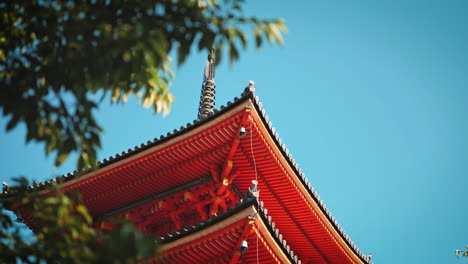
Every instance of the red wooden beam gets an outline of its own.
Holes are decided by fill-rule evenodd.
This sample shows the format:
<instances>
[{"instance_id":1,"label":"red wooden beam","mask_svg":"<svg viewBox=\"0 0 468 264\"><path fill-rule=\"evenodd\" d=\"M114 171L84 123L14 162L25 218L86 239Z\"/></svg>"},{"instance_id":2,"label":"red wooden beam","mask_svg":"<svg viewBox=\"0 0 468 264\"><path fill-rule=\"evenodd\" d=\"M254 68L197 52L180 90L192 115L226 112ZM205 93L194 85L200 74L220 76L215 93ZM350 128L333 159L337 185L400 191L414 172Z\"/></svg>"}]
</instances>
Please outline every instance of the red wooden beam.
<instances>
[{"instance_id":1,"label":"red wooden beam","mask_svg":"<svg viewBox=\"0 0 468 264\"><path fill-rule=\"evenodd\" d=\"M234 249L231 260L230 260L229 264L233 264L237 263L242 254L240 247L243 240L247 240L247 238L250 234L254 225L255 221L251 219L248 219L248 220L242 234L239 238Z\"/></svg>"},{"instance_id":2,"label":"red wooden beam","mask_svg":"<svg viewBox=\"0 0 468 264\"><path fill-rule=\"evenodd\" d=\"M233 178L230 174L233 168L233 158L238 148L240 141L241 133L240 135L241 130L248 120L249 120L251 112L251 108L249 107L245 109L245 110L242 116L239 124L236 131L236 136L233 141L230 149L227 156L226 156L224 164L222 169L220 178L221 184L219 188L216 193L218 195L224 193L228 185L232 182Z\"/></svg>"}]
</instances>

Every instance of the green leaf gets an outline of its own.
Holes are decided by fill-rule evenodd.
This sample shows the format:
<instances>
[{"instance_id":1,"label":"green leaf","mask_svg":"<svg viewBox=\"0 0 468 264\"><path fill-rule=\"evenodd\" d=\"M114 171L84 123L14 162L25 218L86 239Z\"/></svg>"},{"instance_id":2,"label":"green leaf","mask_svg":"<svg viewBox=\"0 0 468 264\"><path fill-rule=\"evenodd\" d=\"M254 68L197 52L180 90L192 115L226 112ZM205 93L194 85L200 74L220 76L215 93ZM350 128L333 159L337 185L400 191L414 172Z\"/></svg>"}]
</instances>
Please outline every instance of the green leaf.
<instances>
[{"instance_id":1,"label":"green leaf","mask_svg":"<svg viewBox=\"0 0 468 264\"><path fill-rule=\"evenodd\" d=\"M229 46L230 63L233 64L234 64L234 62L238 59L239 55L238 51L234 44L232 42Z\"/></svg>"},{"instance_id":2,"label":"green leaf","mask_svg":"<svg viewBox=\"0 0 468 264\"><path fill-rule=\"evenodd\" d=\"M262 45L262 41L261 30L258 28L257 27L254 31L254 32L256 47L258 50Z\"/></svg>"},{"instance_id":3,"label":"green leaf","mask_svg":"<svg viewBox=\"0 0 468 264\"><path fill-rule=\"evenodd\" d=\"M68 152L61 152L63 153L59 153L56 158L55 162L55 166L57 166L57 167L61 165L68 157L70 153Z\"/></svg>"},{"instance_id":4,"label":"green leaf","mask_svg":"<svg viewBox=\"0 0 468 264\"><path fill-rule=\"evenodd\" d=\"M92 222L92 218L88 212L88 211L85 206L81 205L78 205L76 208L77 212L81 214L81 216L85 219L87 224L91 224Z\"/></svg>"},{"instance_id":5,"label":"green leaf","mask_svg":"<svg viewBox=\"0 0 468 264\"><path fill-rule=\"evenodd\" d=\"M269 31L273 38L278 44L282 45L283 43L283 39L281 34L278 28L275 24L269 24L270 31L269 29Z\"/></svg>"},{"instance_id":6,"label":"green leaf","mask_svg":"<svg viewBox=\"0 0 468 264\"><path fill-rule=\"evenodd\" d=\"M55 141L54 141L50 140L52 141L47 142L46 147L46 155L49 155L51 151L53 151L56 147Z\"/></svg>"},{"instance_id":7,"label":"green leaf","mask_svg":"<svg viewBox=\"0 0 468 264\"><path fill-rule=\"evenodd\" d=\"M77 168L95 164L96 149L100 147L100 133L89 138L90 133L101 129L93 117L93 112L98 106L99 99L94 99L96 95L106 99L109 94L112 102L125 103L134 92L145 107L150 107L157 113L167 114L175 99L169 90L174 76L168 54L177 54L176 64L181 66L196 49L208 51L212 46L216 47L217 64L221 62L223 54L228 54L230 63L237 61L249 43L248 33L253 34L252 40L257 48L261 47L266 39L276 44L283 43L282 33L287 31L282 20L277 19L269 20L245 16L243 12L244 2L239 0L228 1L210 0L188 1L164 1L156 5L139 1L130 2L123 6L112 2L89 4L73 1L55 1L51 4L45 4L41 1L29 1L19 5L12 1L6 1L4 9L8 11L8 19L0 20L2 30L0 56L0 61L19 61L28 63L20 63L0 74L0 109L11 118L5 126L10 133L19 123L26 126L26 142L33 140L45 145L45 154L57 152L56 166L62 164L71 152L78 152ZM247 32L246 28L253 28L253 32ZM38 12L25 12L32 9ZM40 16L34 15L40 11Z\"/></svg>"},{"instance_id":8,"label":"green leaf","mask_svg":"<svg viewBox=\"0 0 468 264\"><path fill-rule=\"evenodd\" d=\"M6 131L9 131L15 127L16 127L16 126L20 120L19 116L15 115L10 119L10 120L7 125L6 129L8 130Z\"/></svg>"}]
</instances>

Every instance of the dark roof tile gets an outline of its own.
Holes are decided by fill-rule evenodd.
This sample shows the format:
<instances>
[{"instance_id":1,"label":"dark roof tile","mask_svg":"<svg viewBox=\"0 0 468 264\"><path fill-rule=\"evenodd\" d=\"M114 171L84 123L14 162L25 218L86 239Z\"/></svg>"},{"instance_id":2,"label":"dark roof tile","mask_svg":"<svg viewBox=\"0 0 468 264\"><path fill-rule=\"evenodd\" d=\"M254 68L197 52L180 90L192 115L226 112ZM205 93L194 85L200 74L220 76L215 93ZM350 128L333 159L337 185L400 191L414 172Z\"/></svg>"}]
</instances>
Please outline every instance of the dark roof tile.
<instances>
[{"instance_id":1,"label":"dark roof tile","mask_svg":"<svg viewBox=\"0 0 468 264\"><path fill-rule=\"evenodd\" d=\"M341 235L343 237L359 256L364 256L349 238L340 225L336 221L324 204L320 197L310 184L297 163L293 160L292 156L289 152L276 130L269 118L266 114L266 110L262 109L262 105L259 101L259 97L254 95L255 88L251 84L251 86L246 87L240 98L236 97L233 102L229 101L226 106L220 106L221 111L215 111L216 115L213 115L208 118L201 120L195 120L191 123L187 123L186 128L182 127L178 130L174 129L173 133L168 132L166 136L161 135L159 139L155 139L152 141L148 141L147 144L141 144L140 147L135 146L134 150L129 149L128 152L122 152L122 155L116 153L115 157L111 157L102 160L99 167L104 167L128 156L130 156L158 144L162 141L169 139L185 132L201 124L213 119L218 115L228 110L239 102L249 98L253 99L255 107L258 109L265 122L268 126L271 134L276 141L276 143L280 149L282 149L284 155L287 159L293 169L307 188L309 193L319 204L322 210L335 226ZM77 170L72 173L68 173L66 176L62 176L55 178L59 183L73 179L77 174ZM37 184L34 186L30 186L26 189L31 190L34 188L42 188L46 185L42 185L38 186ZM361 258L369 263L373 262L366 256Z\"/></svg>"}]
</instances>

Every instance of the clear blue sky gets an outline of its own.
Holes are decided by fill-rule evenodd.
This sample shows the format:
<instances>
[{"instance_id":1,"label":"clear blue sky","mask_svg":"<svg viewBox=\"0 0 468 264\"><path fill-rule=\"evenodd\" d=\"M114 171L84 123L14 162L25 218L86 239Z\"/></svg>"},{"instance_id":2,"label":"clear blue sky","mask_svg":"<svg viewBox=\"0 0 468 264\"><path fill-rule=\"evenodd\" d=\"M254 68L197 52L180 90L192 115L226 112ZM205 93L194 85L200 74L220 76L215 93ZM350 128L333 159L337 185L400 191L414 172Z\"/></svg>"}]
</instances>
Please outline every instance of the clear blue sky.
<instances>
[{"instance_id":1,"label":"clear blue sky","mask_svg":"<svg viewBox=\"0 0 468 264\"><path fill-rule=\"evenodd\" d=\"M372 1L302 1L256 0L246 4L246 13L263 17L283 17L290 30L283 47L268 47L257 52L252 48L231 68L225 59L217 69L216 79L218 107L239 95L250 79L256 80L257 94L282 139L325 203L351 238L365 254L373 253L374 263L468 263L455 258L454 250L468 245L468 1L408 1L404 0ZM99 154L100 160L152 139L192 121L196 117L203 68L207 54L195 54L178 70L172 89L177 101L168 117L161 118L131 102L124 105L102 105L96 115L105 130L102 149ZM74 160L57 169L53 169L53 160L44 158L43 146L34 144L24 145L24 126L5 135L5 120L2 116L0 123L1 180L10 181L11 177L22 175L42 181L73 170Z\"/></svg>"}]
</instances>

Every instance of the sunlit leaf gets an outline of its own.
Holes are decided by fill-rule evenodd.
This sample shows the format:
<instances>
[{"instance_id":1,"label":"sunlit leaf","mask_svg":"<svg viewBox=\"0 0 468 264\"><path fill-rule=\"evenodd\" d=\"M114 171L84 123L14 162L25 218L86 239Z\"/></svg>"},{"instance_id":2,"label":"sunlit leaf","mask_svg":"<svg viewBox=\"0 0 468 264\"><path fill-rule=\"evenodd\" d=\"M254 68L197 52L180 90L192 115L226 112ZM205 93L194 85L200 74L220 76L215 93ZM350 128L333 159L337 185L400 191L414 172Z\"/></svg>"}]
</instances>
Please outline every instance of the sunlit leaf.
<instances>
[{"instance_id":1,"label":"sunlit leaf","mask_svg":"<svg viewBox=\"0 0 468 264\"><path fill-rule=\"evenodd\" d=\"M92 4L83 1L71 0L67 1L31 1L18 4L14 1L5 1L1 9L4 19L0 19L1 37L0 60L5 67L0 73L0 111L11 119L5 126L8 132L21 123L26 125L26 142L34 140L44 144L46 153L59 153L56 162L57 166L65 160L65 153L78 153L78 170L96 163L96 150L100 145L100 141L83 135L99 130L99 126L93 119L93 113L103 99L124 104L133 93L140 97L137 102L159 113L168 114L174 99L169 90L174 74L167 54L177 54L177 65L183 64L196 49L207 53L214 45L216 49L217 63L221 63L223 54L228 54L231 65L241 57L241 49L246 49L250 34L254 36L253 42L257 48L262 47L265 39L273 43L283 44L282 32L288 31L280 19L266 20L242 15L243 1L226 1L206 0L165 2L156 6L154 2L134 1L123 6L114 1L96 1Z\"/></svg>"}]
</instances>

